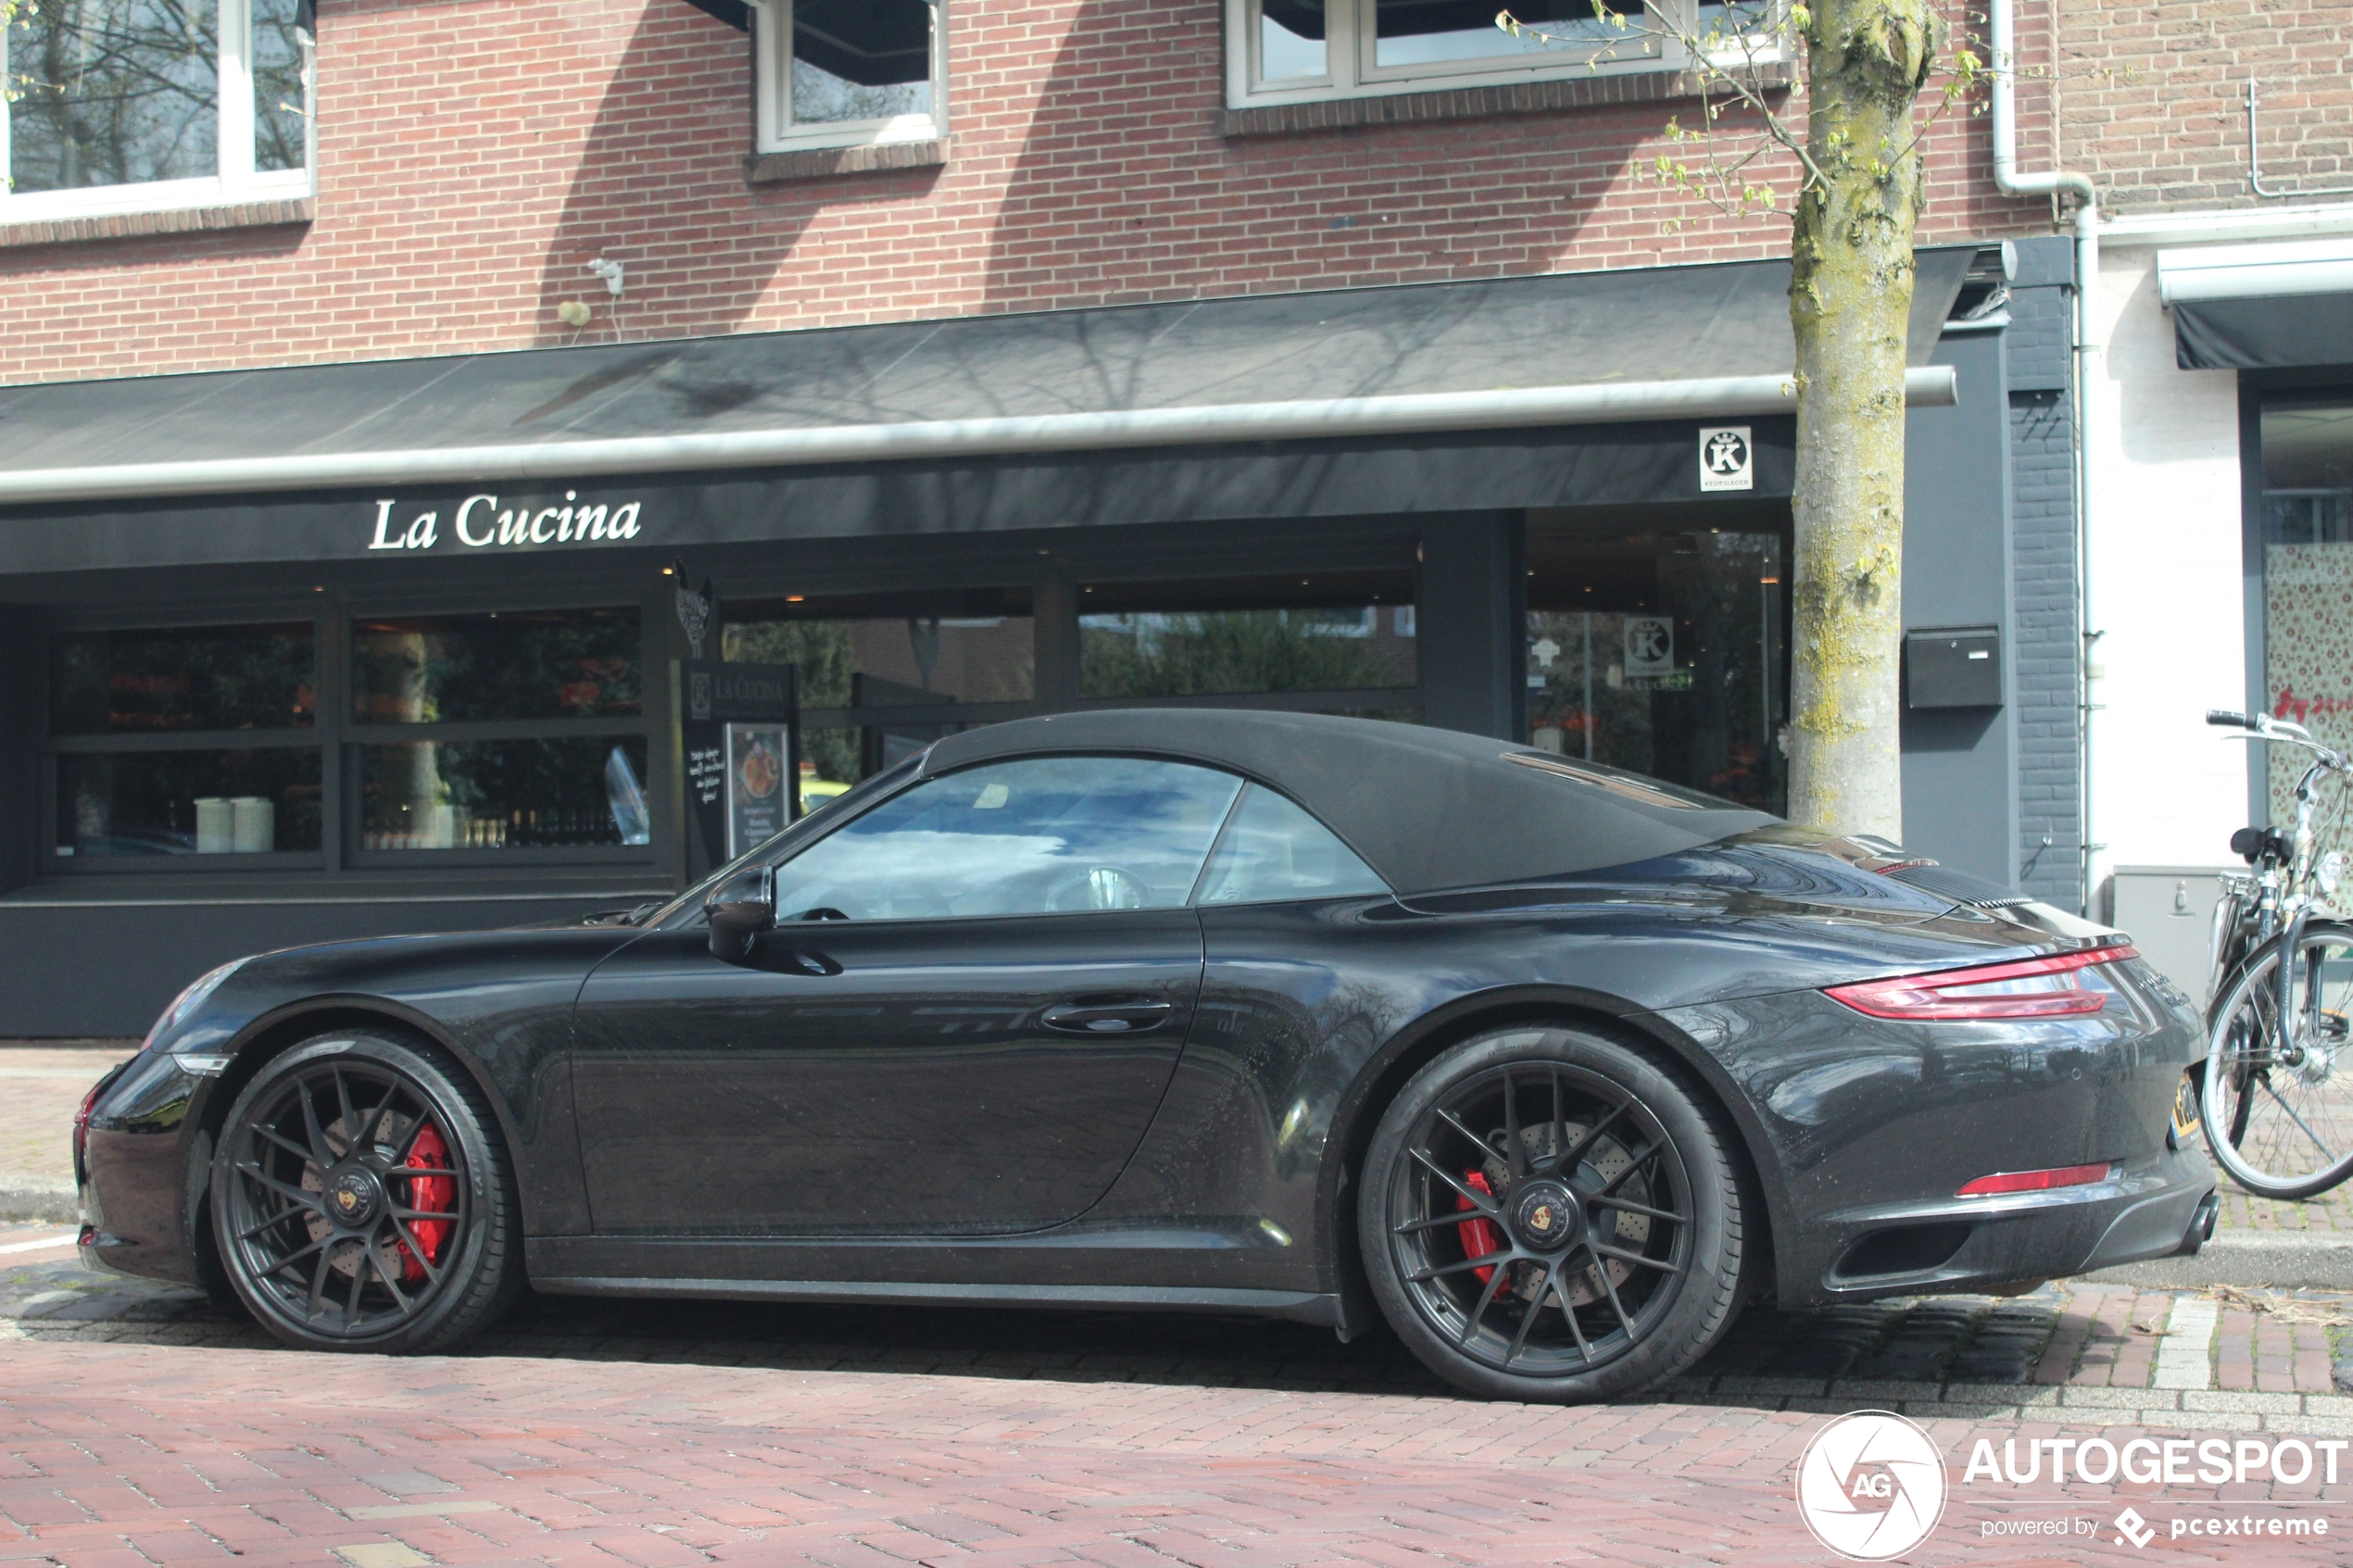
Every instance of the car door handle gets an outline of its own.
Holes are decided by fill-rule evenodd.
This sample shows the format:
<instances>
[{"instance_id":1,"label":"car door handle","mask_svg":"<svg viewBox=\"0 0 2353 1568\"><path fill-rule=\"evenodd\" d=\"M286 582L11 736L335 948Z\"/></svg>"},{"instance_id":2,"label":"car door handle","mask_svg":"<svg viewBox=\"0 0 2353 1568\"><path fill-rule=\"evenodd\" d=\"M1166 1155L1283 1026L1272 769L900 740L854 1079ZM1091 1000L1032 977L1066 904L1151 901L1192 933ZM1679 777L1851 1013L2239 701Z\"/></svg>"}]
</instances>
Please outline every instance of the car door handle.
<instances>
[{"instance_id":1,"label":"car door handle","mask_svg":"<svg viewBox=\"0 0 2353 1568\"><path fill-rule=\"evenodd\" d=\"M782 967L792 972L813 977L830 977L841 974L844 971L842 964L824 953L809 949L789 949L781 954Z\"/></svg>"},{"instance_id":2,"label":"car door handle","mask_svg":"<svg viewBox=\"0 0 2353 1568\"><path fill-rule=\"evenodd\" d=\"M1046 1027L1058 1032L1094 1035L1144 1033L1166 1023L1176 1011L1172 1002L1144 998L1088 999L1058 1005L1047 1010L1041 1019Z\"/></svg>"}]
</instances>

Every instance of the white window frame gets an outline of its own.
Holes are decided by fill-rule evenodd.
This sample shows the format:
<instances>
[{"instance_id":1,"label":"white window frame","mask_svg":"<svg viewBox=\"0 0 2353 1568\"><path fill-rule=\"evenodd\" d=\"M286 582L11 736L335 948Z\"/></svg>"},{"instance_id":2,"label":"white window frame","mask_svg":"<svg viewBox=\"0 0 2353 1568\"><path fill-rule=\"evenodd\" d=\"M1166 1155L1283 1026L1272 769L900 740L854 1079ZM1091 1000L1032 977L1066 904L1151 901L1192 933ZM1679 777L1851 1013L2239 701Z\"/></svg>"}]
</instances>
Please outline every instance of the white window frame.
<instances>
[{"instance_id":1,"label":"white window frame","mask_svg":"<svg viewBox=\"0 0 2353 1568\"><path fill-rule=\"evenodd\" d=\"M1262 79L1260 0L1227 0L1227 107L1233 108L1387 95L1599 75L1687 69L1691 54L1675 38L1646 37L1630 26L1624 40L1586 47L1511 56L1500 31L1497 57L1383 68L1376 64L1375 0L1327 0L1327 74L1269 82ZM1716 52L1711 62L1723 67L1778 62L1786 57L1778 19L1781 6L1775 6L1776 27L1751 37L1748 51L1732 45ZM1649 9L1661 13L1673 6L1682 31L1696 31L1697 0L1649 0Z\"/></svg>"},{"instance_id":2,"label":"white window frame","mask_svg":"<svg viewBox=\"0 0 2353 1568\"><path fill-rule=\"evenodd\" d=\"M252 74L252 19L249 0L219 0L218 172L215 176L29 193L14 192L5 175L10 167L9 116L0 105L0 224L170 211L308 197L316 193L316 43L302 43L305 133L304 167L294 170L255 170L255 119ZM0 80L7 73L6 31L0 29Z\"/></svg>"},{"instance_id":3,"label":"white window frame","mask_svg":"<svg viewBox=\"0 0 2353 1568\"><path fill-rule=\"evenodd\" d=\"M790 80L793 0L749 0L756 79L755 151L763 153L928 140L947 135L947 0L924 0L931 12L931 113L877 119L799 126L790 121Z\"/></svg>"}]
</instances>

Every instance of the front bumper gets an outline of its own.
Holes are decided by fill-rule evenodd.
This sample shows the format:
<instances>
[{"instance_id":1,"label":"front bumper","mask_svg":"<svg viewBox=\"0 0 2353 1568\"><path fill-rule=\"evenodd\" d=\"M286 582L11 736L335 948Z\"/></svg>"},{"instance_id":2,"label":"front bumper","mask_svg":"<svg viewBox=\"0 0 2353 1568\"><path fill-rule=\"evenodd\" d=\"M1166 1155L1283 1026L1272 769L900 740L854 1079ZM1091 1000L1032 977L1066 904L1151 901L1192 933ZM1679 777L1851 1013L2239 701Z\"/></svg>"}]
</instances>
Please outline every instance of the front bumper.
<instances>
[{"instance_id":1,"label":"front bumper","mask_svg":"<svg viewBox=\"0 0 2353 1568\"><path fill-rule=\"evenodd\" d=\"M2216 1178L2204 1156L2193 1149L2168 1149L2152 1160L2119 1168L2101 1183L2042 1192L1881 1205L1822 1215L1816 1239L1829 1261L1818 1280L1821 1300L1865 1300L1894 1295L1979 1289L2022 1281L2064 1277L2126 1263L2175 1255L2203 1228L2205 1200L2216 1191ZM1884 1265L1906 1262L1921 1266L1892 1269Z\"/></svg>"}]
</instances>

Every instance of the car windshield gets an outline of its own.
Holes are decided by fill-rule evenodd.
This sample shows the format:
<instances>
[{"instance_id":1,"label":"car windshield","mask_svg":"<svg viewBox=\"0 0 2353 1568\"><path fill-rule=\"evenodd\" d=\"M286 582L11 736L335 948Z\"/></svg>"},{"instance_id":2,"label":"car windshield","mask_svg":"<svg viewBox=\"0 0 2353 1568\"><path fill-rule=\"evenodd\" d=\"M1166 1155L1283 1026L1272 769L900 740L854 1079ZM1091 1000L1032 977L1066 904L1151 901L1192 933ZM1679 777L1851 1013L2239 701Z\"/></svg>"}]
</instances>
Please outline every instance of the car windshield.
<instances>
[{"instance_id":1,"label":"car windshield","mask_svg":"<svg viewBox=\"0 0 2353 1568\"><path fill-rule=\"evenodd\" d=\"M630 923L657 928L688 916L698 916L710 893L731 875L772 858L777 844L814 822L829 822L853 811L899 788L919 771L925 753L920 753L838 795L823 799L783 831L712 872L643 919Z\"/></svg>"}]
</instances>

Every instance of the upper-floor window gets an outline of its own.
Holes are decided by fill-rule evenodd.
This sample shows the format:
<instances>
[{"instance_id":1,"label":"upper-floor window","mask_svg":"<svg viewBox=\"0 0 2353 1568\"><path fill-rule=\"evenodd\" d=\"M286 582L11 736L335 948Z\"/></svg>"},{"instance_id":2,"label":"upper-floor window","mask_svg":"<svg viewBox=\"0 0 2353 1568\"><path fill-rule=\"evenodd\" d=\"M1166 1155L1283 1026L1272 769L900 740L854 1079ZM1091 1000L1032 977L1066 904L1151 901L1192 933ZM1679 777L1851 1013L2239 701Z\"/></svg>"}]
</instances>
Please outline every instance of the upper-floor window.
<instances>
[{"instance_id":1,"label":"upper-floor window","mask_svg":"<svg viewBox=\"0 0 2353 1568\"><path fill-rule=\"evenodd\" d=\"M759 147L762 151L927 139L945 133L945 75L938 0L760 0L753 6L759 94Z\"/></svg>"},{"instance_id":2,"label":"upper-floor window","mask_svg":"<svg viewBox=\"0 0 2353 1568\"><path fill-rule=\"evenodd\" d=\"M1228 0L1228 98L1231 106L1416 92L1615 71L1685 69L1692 61L1687 41L1706 44L1711 57L1727 62L1776 58L1767 0L1664 0L1598 9L1594 0L1521 0L1504 7L1495 0ZM1516 36L1496 26L1498 8L1506 8L1525 25Z\"/></svg>"},{"instance_id":3,"label":"upper-floor window","mask_svg":"<svg viewBox=\"0 0 2353 1568\"><path fill-rule=\"evenodd\" d=\"M312 44L308 0L30 0L0 10L10 18L0 45L0 157L8 174L0 194L0 221L66 218L302 196L310 193Z\"/></svg>"}]
</instances>

